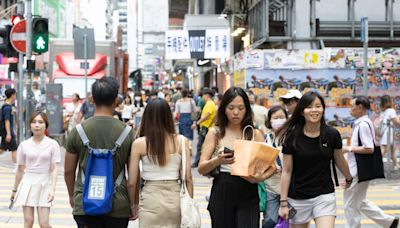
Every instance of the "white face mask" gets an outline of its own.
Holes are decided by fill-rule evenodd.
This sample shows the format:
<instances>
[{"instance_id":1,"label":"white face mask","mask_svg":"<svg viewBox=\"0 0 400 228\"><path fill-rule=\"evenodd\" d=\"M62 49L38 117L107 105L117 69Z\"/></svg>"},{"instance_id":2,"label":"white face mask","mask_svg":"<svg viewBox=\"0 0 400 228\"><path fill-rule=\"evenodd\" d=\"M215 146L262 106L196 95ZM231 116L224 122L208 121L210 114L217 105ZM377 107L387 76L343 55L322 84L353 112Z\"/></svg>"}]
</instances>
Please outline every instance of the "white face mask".
<instances>
[{"instance_id":1,"label":"white face mask","mask_svg":"<svg viewBox=\"0 0 400 228\"><path fill-rule=\"evenodd\" d=\"M135 101L139 102L141 99L140 97L135 97Z\"/></svg>"},{"instance_id":2,"label":"white face mask","mask_svg":"<svg viewBox=\"0 0 400 228\"><path fill-rule=\"evenodd\" d=\"M276 130L280 128L286 121L286 119L275 119L271 120L271 125L273 130Z\"/></svg>"}]
</instances>

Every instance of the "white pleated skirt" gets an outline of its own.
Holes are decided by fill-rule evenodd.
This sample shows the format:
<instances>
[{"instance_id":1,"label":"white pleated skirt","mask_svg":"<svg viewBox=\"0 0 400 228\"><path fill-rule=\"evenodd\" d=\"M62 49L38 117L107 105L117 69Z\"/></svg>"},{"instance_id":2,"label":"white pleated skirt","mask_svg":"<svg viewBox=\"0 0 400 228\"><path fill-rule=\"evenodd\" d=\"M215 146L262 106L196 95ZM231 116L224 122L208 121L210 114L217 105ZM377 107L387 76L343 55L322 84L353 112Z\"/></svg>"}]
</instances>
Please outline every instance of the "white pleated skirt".
<instances>
[{"instance_id":1,"label":"white pleated skirt","mask_svg":"<svg viewBox=\"0 0 400 228\"><path fill-rule=\"evenodd\" d=\"M50 178L50 174L26 173L25 173L20 183L16 194L15 201L17 205L35 207L51 207L53 204L48 202L48 196L50 191L51 183Z\"/></svg>"}]
</instances>

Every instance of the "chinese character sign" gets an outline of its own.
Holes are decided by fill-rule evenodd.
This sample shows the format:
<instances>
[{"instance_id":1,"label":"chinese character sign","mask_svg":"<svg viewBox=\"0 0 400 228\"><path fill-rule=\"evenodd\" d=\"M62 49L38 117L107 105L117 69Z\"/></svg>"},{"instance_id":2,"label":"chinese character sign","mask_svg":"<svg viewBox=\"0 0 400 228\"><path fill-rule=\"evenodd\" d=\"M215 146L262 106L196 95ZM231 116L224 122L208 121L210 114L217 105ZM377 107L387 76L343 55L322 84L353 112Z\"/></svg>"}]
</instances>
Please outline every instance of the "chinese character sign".
<instances>
[{"instance_id":1,"label":"chinese character sign","mask_svg":"<svg viewBox=\"0 0 400 228\"><path fill-rule=\"evenodd\" d=\"M206 30L206 44L205 55L204 57L208 59L215 58L228 58L230 55L230 34L228 29L208 29L210 30Z\"/></svg>"},{"instance_id":2,"label":"chinese character sign","mask_svg":"<svg viewBox=\"0 0 400 228\"><path fill-rule=\"evenodd\" d=\"M190 55L189 36L188 31L182 30L168 30L170 31L166 31L166 43L165 41L166 47L166 58L169 59L190 59Z\"/></svg>"},{"instance_id":3,"label":"chinese character sign","mask_svg":"<svg viewBox=\"0 0 400 228\"><path fill-rule=\"evenodd\" d=\"M165 43L166 47L166 59L204 59L227 58L230 56L230 36L229 29L208 29L206 30L170 30L166 32L166 39Z\"/></svg>"}]
</instances>

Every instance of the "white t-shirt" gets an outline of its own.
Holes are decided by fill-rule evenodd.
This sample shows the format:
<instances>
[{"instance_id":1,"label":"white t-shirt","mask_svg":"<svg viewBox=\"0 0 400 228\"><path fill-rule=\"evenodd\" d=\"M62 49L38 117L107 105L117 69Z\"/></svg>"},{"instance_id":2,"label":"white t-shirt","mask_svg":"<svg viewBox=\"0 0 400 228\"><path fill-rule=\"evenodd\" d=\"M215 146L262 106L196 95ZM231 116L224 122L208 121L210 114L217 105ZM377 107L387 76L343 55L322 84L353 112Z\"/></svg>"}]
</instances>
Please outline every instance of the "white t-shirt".
<instances>
[{"instance_id":1,"label":"white t-shirt","mask_svg":"<svg viewBox=\"0 0 400 228\"><path fill-rule=\"evenodd\" d=\"M122 113L121 115L123 119L132 119L133 117L134 106L132 105L130 105L124 104L124 109L123 107Z\"/></svg>"},{"instance_id":2,"label":"white t-shirt","mask_svg":"<svg viewBox=\"0 0 400 228\"><path fill-rule=\"evenodd\" d=\"M367 115L364 115L356 120L354 126L354 128L352 132L350 145L353 147L357 147L359 146L358 137L359 135L363 147L368 148L374 148L374 145L375 133L373 129L373 125L371 121ZM358 175L357 169L357 165L355 155L353 152L348 152L347 155L347 159L351 175L354 177Z\"/></svg>"},{"instance_id":3,"label":"white t-shirt","mask_svg":"<svg viewBox=\"0 0 400 228\"><path fill-rule=\"evenodd\" d=\"M387 109L383 112L381 114L382 123L385 124L387 123L387 120L390 120L396 117L396 111L392 108L388 108L390 109ZM387 134L389 129L386 125L384 128L385 129L380 142L381 145L387 145ZM390 143L394 142L393 141L393 129L391 129Z\"/></svg>"}]
</instances>

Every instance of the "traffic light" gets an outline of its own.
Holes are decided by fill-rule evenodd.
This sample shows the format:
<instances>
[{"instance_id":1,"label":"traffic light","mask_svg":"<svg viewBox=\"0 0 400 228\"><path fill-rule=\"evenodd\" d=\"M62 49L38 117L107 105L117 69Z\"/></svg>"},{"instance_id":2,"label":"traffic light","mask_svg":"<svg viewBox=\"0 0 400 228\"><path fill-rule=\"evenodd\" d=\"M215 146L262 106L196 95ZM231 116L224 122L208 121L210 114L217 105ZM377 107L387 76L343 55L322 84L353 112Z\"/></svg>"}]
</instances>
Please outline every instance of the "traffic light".
<instances>
[{"instance_id":1,"label":"traffic light","mask_svg":"<svg viewBox=\"0 0 400 228\"><path fill-rule=\"evenodd\" d=\"M32 19L32 51L38 54L40 54L48 51L49 34L48 33L48 19L46 18L37 17Z\"/></svg>"},{"instance_id":2,"label":"traffic light","mask_svg":"<svg viewBox=\"0 0 400 228\"><path fill-rule=\"evenodd\" d=\"M3 27L0 27L0 53L5 57L17 57L18 55L18 54L11 44L10 39L10 32L12 27L11 25L7 25Z\"/></svg>"}]
</instances>

